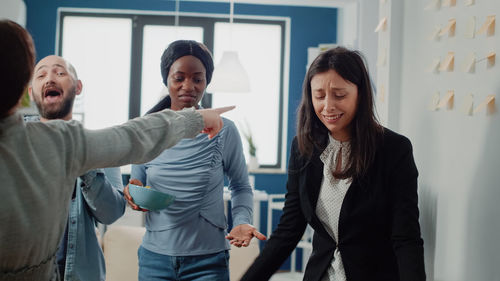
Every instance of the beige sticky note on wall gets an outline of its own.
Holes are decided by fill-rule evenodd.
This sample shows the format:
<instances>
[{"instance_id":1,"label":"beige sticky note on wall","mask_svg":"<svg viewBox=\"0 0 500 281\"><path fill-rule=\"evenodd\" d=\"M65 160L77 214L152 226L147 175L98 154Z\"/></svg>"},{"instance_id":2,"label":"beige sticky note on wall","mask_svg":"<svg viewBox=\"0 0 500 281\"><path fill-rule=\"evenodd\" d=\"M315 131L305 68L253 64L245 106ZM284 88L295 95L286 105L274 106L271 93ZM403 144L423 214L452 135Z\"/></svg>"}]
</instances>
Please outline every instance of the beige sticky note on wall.
<instances>
[{"instance_id":1,"label":"beige sticky note on wall","mask_svg":"<svg viewBox=\"0 0 500 281\"><path fill-rule=\"evenodd\" d=\"M387 26L387 17L385 17L381 19L375 30L375 32L384 31L386 30Z\"/></svg>"},{"instance_id":2,"label":"beige sticky note on wall","mask_svg":"<svg viewBox=\"0 0 500 281\"><path fill-rule=\"evenodd\" d=\"M494 15L490 15L489 17L488 15L485 22L478 31L477 33L478 35L481 34L486 33L488 37L494 35L495 31L495 17Z\"/></svg>"},{"instance_id":3,"label":"beige sticky note on wall","mask_svg":"<svg viewBox=\"0 0 500 281\"><path fill-rule=\"evenodd\" d=\"M471 6L475 4L475 0L465 0L464 2L465 6Z\"/></svg>"},{"instance_id":4,"label":"beige sticky note on wall","mask_svg":"<svg viewBox=\"0 0 500 281\"><path fill-rule=\"evenodd\" d=\"M433 30L429 37L429 40L439 40L441 36L440 34L441 32L441 27L440 25L436 25Z\"/></svg>"},{"instance_id":5,"label":"beige sticky note on wall","mask_svg":"<svg viewBox=\"0 0 500 281\"><path fill-rule=\"evenodd\" d=\"M438 108L439 103L440 99L440 95L439 91L438 91L434 93L428 106L428 109L431 111L436 111Z\"/></svg>"},{"instance_id":6,"label":"beige sticky note on wall","mask_svg":"<svg viewBox=\"0 0 500 281\"><path fill-rule=\"evenodd\" d=\"M467 24L465 30L465 37L468 38L474 38L475 36L476 20L474 16L472 16L467 22Z\"/></svg>"},{"instance_id":7,"label":"beige sticky note on wall","mask_svg":"<svg viewBox=\"0 0 500 281\"><path fill-rule=\"evenodd\" d=\"M456 6L456 0L443 0L442 5L442 7L449 7Z\"/></svg>"},{"instance_id":8,"label":"beige sticky note on wall","mask_svg":"<svg viewBox=\"0 0 500 281\"><path fill-rule=\"evenodd\" d=\"M440 31L439 36L444 36L442 35L448 34L449 37L453 37L455 34L456 24L456 20L457 19L453 18L449 20L447 25Z\"/></svg>"},{"instance_id":9,"label":"beige sticky note on wall","mask_svg":"<svg viewBox=\"0 0 500 281\"><path fill-rule=\"evenodd\" d=\"M464 72L471 73L475 72L476 57L475 53L470 53L465 60L462 68Z\"/></svg>"},{"instance_id":10,"label":"beige sticky note on wall","mask_svg":"<svg viewBox=\"0 0 500 281\"><path fill-rule=\"evenodd\" d=\"M424 9L427 10L439 9L441 6L441 1L439 0L433 0L429 1L427 5L426 5Z\"/></svg>"},{"instance_id":11,"label":"beige sticky note on wall","mask_svg":"<svg viewBox=\"0 0 500 281\"><path fill-rule=\"evenodd\" d=\"M462 104L461 112L465 114L465 115L469 115L469 116L473 114L473 96L472 94L468 94L464 99L463 106Z\"/></svg>"},{"instance_id":12,"label":"beige sticky note on wall","mask_svg":"<svg viewBox=\"0 0 500 281\"><path fill-rule=\"evenodd\" d=\"M454 52L448 52L447 56L446 57L441 64L439 70L442 71L453 71L454 69Z\"/></svg>"},{"instance_id":13,"label":"beige sticky note on wall","mask_svg":"<svg viewBox=\"0 0 500 281\"><path fill-rule=\"evenodd\" d=\"M485 100L474 109L473 113L475 114L480 112L486 109L487 107L490 112L494 111L495 105L495 95L488 95Z\"/></svg>"},{"instance_id":14,"label":"beige sticky note on wall","mask_svg":"<svg viewBox=\"0 0 500 281\"><path fill-rule=\"evenodd\" d=\"M439 72L440 60L440 58L437 58L433 60L431 65L430 66L427 70L429 72Z\"/></svg>"},{"instance_id":15,"label":"beige sticky note on wall","mask_svg":"<svg viewBox=\"0 0 500 281\"><path fill-rule=\"evenodd\" d=\"M491 52L487 55L486 59L487 57L487 67L490 68L494 66L495 64L496 57L496 53L495 52Z\"/></svg>"},{"instance_id":16,"label":"beige sticky note on wall","mask_svg":"<svg viewBox=\"0 0 500 281\"><path fill-rule=\"evenodd\" d=\"M438 105L438 108L442 108L446 107L447 109L451 109L453 108L454 100L454 92L455 91L451 90L446 93L445 97L441 99Z\"/></svg>"}]
</instances>

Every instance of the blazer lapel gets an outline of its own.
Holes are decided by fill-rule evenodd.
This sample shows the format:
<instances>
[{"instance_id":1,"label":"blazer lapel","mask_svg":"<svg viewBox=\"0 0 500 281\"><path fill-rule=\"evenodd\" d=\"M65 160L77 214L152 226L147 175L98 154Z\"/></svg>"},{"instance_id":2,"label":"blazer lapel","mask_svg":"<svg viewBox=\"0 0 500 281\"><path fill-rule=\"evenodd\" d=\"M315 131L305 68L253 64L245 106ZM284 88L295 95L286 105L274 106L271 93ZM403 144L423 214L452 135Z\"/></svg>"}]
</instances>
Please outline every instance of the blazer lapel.
<instances>
[{"instance_id":1,"label":"blazer lapel","mask_svg":"<svg viewBox=\"0 0 500 281\"><path fill-rule=\"evenodd\" d=\"M328 233L324 228L321 222L317 216L315 211L321 187L321 183L323 178L323 170L324 166L322 162L319 158L319 154L313 157L309 163L308 167L305 170L304 174L301 178L301 182L300 186L302 202L304 210L304 214L309 224L313 227L315 231L320 232L329 237L330 237Z\"/></svg>"}]
</instances>

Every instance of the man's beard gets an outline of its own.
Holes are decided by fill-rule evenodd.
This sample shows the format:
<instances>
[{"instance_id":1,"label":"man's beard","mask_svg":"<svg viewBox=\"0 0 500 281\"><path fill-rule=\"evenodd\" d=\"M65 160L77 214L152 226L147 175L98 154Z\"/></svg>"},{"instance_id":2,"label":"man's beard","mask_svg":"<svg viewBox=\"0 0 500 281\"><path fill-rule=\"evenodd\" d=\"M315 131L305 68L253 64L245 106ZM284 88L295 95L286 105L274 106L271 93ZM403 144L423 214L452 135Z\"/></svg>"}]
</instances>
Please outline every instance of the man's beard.
<instances>
[{"instance_id":1,"label":"man's beard","mask_svg":"<svg viewBox=\"0 0 500 281\"><path fill-rule=\"evenodd\" d=\"M53 104L49 107L43 104L41 100L35 99L35 103L38 109L39 113L41 117L50 120L57 119L61 119L67 116L72 110L73 105L75 97L76 87L74 87L67 92L69 93L61 102L57 104Z\"/></svg>"}]
</instances>

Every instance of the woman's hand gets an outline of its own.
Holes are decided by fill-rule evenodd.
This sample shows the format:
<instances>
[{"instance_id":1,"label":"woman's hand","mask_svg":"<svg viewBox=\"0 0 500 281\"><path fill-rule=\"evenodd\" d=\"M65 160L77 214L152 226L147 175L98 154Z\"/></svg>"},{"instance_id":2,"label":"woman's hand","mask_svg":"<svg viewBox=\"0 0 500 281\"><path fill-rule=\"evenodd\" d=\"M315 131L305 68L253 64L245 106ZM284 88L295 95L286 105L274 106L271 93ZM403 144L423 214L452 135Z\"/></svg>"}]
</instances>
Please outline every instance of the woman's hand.
<instances>
[{"instance_id":1,"label":"woman's hand","mask_svg":"<svg viewBox=\"0 0 500 281\"><path fill-rule=\"evenodd\" d=\"M146 212L149 210L141 208L137 205L134 202L129 192L129 185L127 184L124 189L123 191L124 195L124 197L131 208L138 211ZM130 178L129 183L140 186L143 186L143 184L140 180L136 179L131 179Z\"/></svg>"},{"instance_id":2,"label":"woman's hand","mask_svg":"<svg viewBox=\"0 0 500 281\"><path fill-rule=\"evenodd\" d=\"M249 224L241 224L233 228L229 234L225 237L231 242L229 243L237 247L248 247L252 238L255 237L260 240L266 240L266 236L261 233L257 231L255 227Z\"/></svg>"}]
</instances>

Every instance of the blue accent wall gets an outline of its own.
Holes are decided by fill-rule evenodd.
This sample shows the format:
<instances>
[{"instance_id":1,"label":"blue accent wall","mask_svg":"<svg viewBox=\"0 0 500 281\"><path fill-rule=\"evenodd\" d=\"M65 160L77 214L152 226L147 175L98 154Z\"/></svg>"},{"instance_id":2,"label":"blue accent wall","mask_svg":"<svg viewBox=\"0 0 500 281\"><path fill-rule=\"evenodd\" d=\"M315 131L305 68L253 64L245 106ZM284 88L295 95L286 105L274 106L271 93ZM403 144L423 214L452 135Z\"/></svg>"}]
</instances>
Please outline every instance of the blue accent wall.
<instances>
[{"instance_id":1,"label":"blue accent wall","mask_svg":"<svg viewBox=\"0 0 500 281\"><path fill-rule=\"evenodd\" d=\"M337 39L337 22L338 12L336 8L309 7L247 4L235 4L234 9L235 13L242 15L275 16L289 17L291 21L290 40L290 56L289 87L288 102L287 160L291 142L295 134L296 109L300 101L302 84L306 71L305 67L307 62L307 48L322 43L335 43ZM159 11L175 11L175 1L155 0L59 0L25 0L27 8L27 28L33 36L39 59L55 53L57 9L61 7L116 9ZM286 193L286 174L256 174L256 188L265 190L269 193ZM229 3L181 1L180 12L187 12L229 14ZM266 210L265 204L262 204L260 229L265 232Z\"/></svg>"},{"instance_id":2,"label":"blue accent wall","mask_svg":"<svg viewBox=\"0 0 500 281\"><path fill-rule=\"evenodd\" d=\"M295 133L296 109L300 100L302 83L306 71L305 66L307 62L307 47L316 46L320 43L331 43L337 41L337 19L338 13L336 8L309 7L247 4L235 4L234 11L240 15L281 16L291 18L290 47L290 62L288 104L287 159L290 145ZM105 1L99 0L25 0L27 7L27 28L33 36L35 42L38 58L42 58L55 53L57 9L63 7L117 9L156 11L175 11L175 1L155 0L109 0ZM203 2L181 1L180 8L181 12L213 13L224 14L229 14L229 4L218 2ZM256 174L256 186L260 189L264 189L270 193L284 193L286 189L286 175L280 174Z\"/></svg>"}]
</instances>

